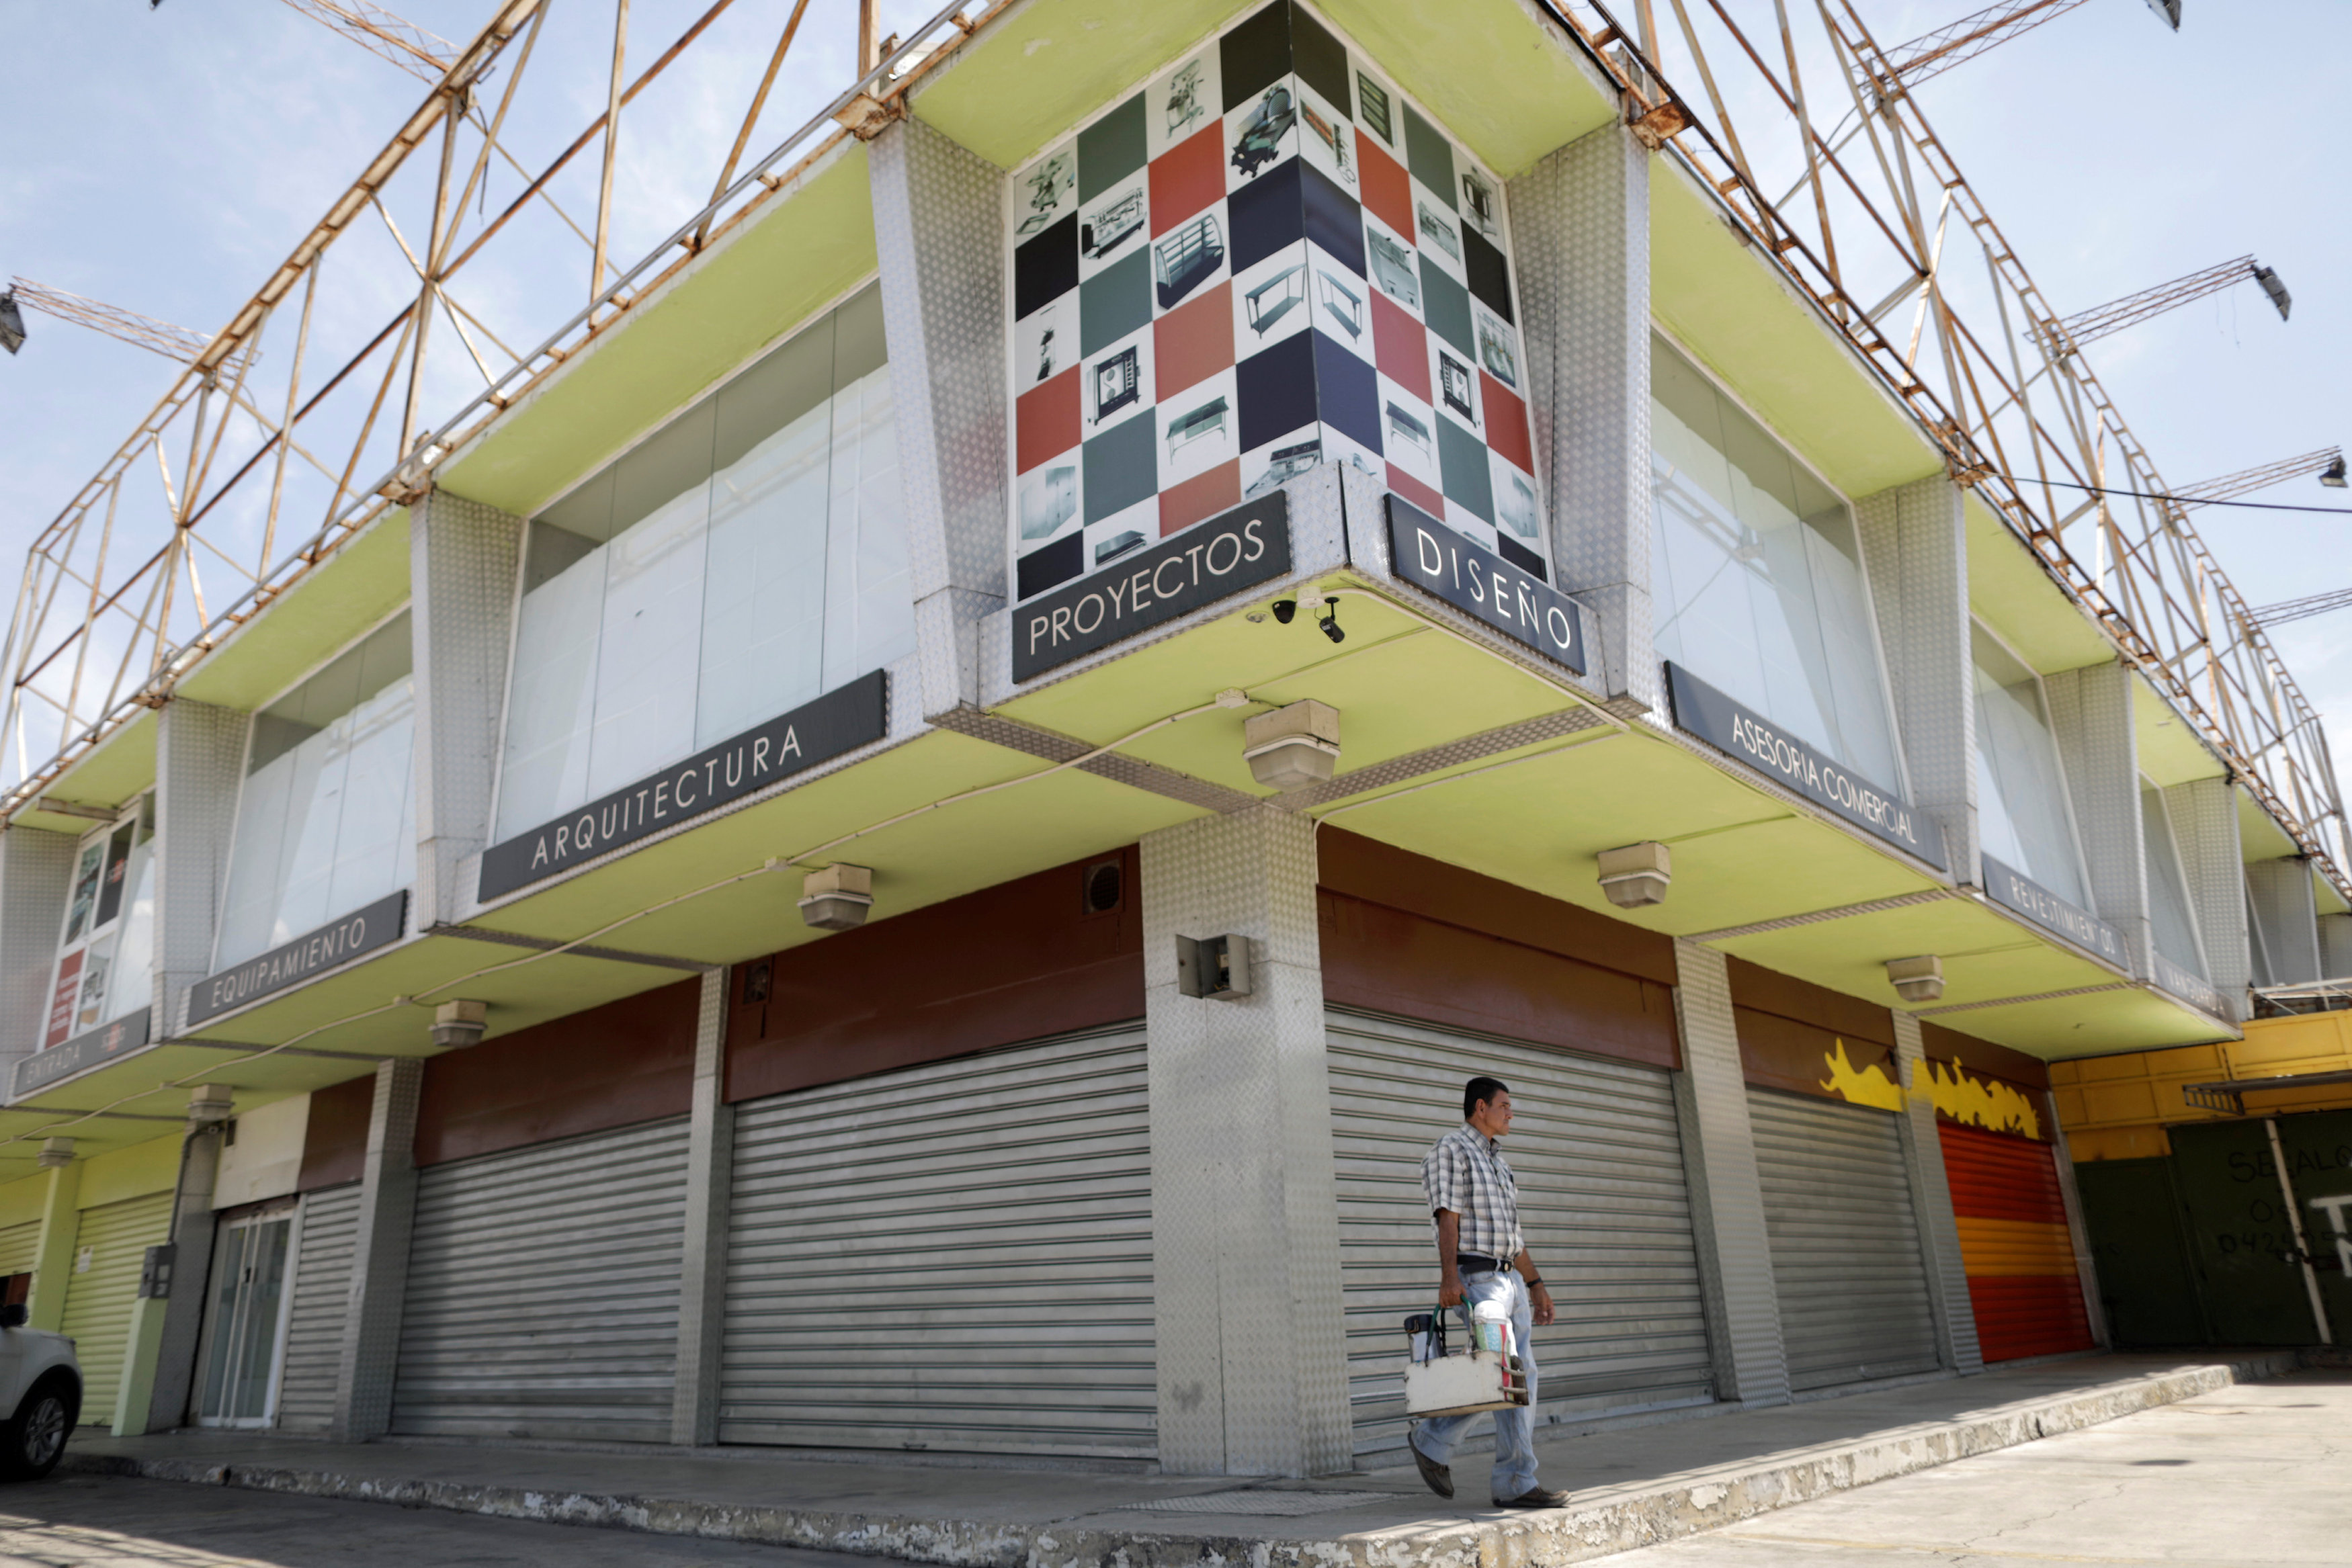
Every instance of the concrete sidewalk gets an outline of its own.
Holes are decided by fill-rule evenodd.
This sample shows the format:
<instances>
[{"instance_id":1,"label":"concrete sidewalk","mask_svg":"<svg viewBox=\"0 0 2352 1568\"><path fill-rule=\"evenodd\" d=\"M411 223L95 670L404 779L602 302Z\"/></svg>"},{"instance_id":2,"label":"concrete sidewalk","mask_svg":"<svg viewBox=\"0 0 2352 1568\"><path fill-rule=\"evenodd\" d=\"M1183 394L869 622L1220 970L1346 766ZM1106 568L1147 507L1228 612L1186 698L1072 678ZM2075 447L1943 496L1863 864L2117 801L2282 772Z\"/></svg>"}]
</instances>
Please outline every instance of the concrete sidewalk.
<instances>
[{"instance_id":1,"label":"concrete sidewalk","mask_svg":"<svg viewBox=\"0 0 2352 1568\"><path fill-rule=\"evenodd\" d=\"M1485 1456L1459 1455L1460 1501L1441 1502L1407 1466L1304 1482L813 1459L779 1450L594 1449L401 1441L347 1446L247 1434L194 1431L137 1438L77 1437L65 1461L69 1469L451 1510L502 1517L859 1552L964 1568L1185 1568L1230 1563L1262 1568L1496 1568L1571 1563L1676 1539L1825 1495L2293 1370L2299 1354L2278 1350L2203 1360L2139 1354L2075 1358L1790 1406L1707 1415L1538 1440L1544 1482L1572 1493L1567 1509L1517 1514L1485 1507Z\"/></svg>"}]
</instances>

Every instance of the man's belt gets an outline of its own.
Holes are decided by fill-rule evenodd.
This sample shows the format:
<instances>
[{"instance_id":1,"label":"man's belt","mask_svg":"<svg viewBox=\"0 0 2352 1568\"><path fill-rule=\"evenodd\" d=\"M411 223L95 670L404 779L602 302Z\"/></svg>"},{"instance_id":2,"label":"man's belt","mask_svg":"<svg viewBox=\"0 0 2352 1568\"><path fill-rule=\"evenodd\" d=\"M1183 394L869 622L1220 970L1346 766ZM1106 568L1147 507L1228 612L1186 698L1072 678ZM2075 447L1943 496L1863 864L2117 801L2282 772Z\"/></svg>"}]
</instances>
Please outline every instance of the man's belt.
<instances>
[{"instance_id":1,"label":"man's belt","mask_svg":"<svg viewBox=\"0 0 2352 1568\"><path fill-rule=\"evenodd\" d=\"M1495 1258L1481 1254L1457 1252L1454 1260L1461 1271L1496 1273L1511 1271L1514 1266L1511 1260Z\"/></svg>"}]
</instances>

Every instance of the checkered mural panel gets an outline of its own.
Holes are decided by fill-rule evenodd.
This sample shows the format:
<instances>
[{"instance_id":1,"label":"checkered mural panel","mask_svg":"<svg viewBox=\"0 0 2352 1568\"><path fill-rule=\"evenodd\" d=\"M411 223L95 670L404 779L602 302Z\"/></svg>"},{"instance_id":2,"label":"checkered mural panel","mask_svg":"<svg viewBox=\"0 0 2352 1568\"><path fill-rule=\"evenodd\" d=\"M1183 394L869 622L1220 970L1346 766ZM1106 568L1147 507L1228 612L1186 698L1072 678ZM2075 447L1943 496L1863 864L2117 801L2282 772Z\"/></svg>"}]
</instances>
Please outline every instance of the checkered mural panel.
<instances>
[{"instance_id":1,"label":"checkered mural panel","mask_svg":"<svg viewBox=\"0 0 2352 1568\"><path fill-rule=\"evenodd\" d=\"M1009 183L1015 487L1011 526L1018 597L1025 599L1271 490L1318 462L1349 462L1464 533L1549 580L1550 548L1536 483L1502 184L1351 46L1301 5L1279 0L1198 47L1021 170Z\"/></svg>"}]
</instances>

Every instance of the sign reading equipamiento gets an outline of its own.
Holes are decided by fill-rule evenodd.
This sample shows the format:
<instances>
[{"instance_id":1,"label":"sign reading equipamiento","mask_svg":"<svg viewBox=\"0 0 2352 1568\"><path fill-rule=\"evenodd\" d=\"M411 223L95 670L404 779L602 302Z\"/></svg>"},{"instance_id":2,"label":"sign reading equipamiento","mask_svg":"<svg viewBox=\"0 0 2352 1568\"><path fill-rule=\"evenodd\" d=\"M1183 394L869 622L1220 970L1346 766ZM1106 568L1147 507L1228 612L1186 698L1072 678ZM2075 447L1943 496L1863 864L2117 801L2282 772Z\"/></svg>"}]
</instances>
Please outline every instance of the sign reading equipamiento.
<instances>
[{"instance_id":1,"label":"sign reading equipamiento","mask_svg":"<svg viewBox=\"0 0 2352 1568\"><path fill-rule=\"evenodd\" d=\"M1941 828L1899 799L1766 720L1672 662L1665 664L1675 722L1680 727L1870 833L1940 869L1947 867Z\"/></svg>"},{"instance_id":2,"label":"sign reading equipamiento","mask_svg":"<svg viewBox=\"0 0 2352 1568\"><path fill-rule=\"evenodd\" d=\"M1208 521L1193 525L1149 549L1018 606L1013 614L1013 675L1022 682L1262 582L1287 574L1292 566L1287 496L1279 490Z\"/></svg>"},{"instance_id":3,"label":"sign reading equipamiento","mask_svg":"<svg viewBox=\"0 0 2352 1568\"><path fill-rule=\"evenodd\" d=\"M398 941L404 931L408 893L404 889L259 956L194 983L188 992L187 1023L190 1028L260 997L294 985L360 956Z\"/></svg>"},{"instance_id":4,"label":"sign reading equipamiento","mask_svg":"<svg viewBox=\"0 0 2352 1568\"><path fill-rule=\"evenodd\" d=\"M1391 492L1385 499L1394 574L1564 665L1580 676L1586 673L1581 615L1577 604L1548 583L1465 538Z\"/></svg>"}]
</instances>

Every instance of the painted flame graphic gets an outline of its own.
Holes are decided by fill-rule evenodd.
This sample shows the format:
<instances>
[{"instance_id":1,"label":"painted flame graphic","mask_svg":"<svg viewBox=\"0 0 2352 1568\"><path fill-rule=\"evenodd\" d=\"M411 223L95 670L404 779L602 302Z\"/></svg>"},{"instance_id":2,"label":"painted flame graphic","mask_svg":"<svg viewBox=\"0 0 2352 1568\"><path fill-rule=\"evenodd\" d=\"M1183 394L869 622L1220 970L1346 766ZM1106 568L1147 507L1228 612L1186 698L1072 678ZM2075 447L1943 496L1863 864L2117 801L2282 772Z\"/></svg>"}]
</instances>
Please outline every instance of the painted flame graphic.
<instances>
[{"instance_id":1,"label":"painted flame graphic","mask_svg":"<svg viewBox=\"0 0 2352 1568\"><path fill-rule=\"evenodd\" d=\"M1954 1123L2019 1134L2040 1141L2043 1136L2037 1110L2029 1095L2003 1082L1971 1079L1959 1066L1930 1061L1925 1064L1935 1108Z\"/></svg>"},{"instance_id":2,"label":"painted flame graphic","mask_svg":"<svg viewBox=\"0 0 2352 1568\"><path fill-rule=\"evenodd\" d=\"M1824 1053L1824 1062L1832 1076L1819 1086L1850 1102L1900 1113L1905 1109L1905 1093L1899 1085L1889 1080L1882 1068L1876 1062L1857 1071L1850 1061L1843 1038L1835 1039L1833 1051Z\"/></svg>"}]
</instances>

